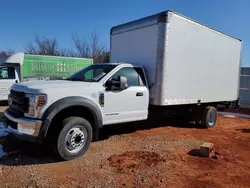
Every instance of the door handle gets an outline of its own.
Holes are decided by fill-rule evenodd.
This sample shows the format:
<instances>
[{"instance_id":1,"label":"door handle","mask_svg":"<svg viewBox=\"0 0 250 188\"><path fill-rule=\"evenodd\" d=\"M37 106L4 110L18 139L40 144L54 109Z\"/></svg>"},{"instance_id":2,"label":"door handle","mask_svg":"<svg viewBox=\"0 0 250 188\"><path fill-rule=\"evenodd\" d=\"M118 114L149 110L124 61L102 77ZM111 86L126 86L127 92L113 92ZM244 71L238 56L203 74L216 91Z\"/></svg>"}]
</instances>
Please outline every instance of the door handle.
<instances>
[{"instance_id":1,"label":"door handle","mask_svg":"<svg viewBox=\"0 0 250 188\"><path fill-rule=\"evenodd\" d=\"M143 96L143 92L138 92L137 91L136 96Z\"/></svg>"}]
</instances>

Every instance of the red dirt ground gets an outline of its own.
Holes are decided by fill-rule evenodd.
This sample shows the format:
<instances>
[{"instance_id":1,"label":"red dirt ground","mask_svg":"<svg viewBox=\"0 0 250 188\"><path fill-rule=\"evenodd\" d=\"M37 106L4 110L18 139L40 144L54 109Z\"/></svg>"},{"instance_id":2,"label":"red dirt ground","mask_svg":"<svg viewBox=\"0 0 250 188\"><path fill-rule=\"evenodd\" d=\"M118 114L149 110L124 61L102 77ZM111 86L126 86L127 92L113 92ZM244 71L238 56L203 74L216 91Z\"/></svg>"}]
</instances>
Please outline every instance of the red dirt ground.
<instances>
[{"instance_id":1,"label":"red dirt ground","mask_svg":"<svg viewBox=\"0 0 250 188\"><path fill-rule=\"evenodd\" d=\"M232 109L230 109L224 110L227 112L239 113L243 114L250 115L250 110L245 108L241 108L236 110Z\"/></svg>"},{"instance_id":2,"label":"red dirt ground","mask_svg":"<svg viewBox=\"0 0 250 188\"><path fill-rule=\"evenodd\" d=\"M44 146L39 146L24 142L21 142L10 136L6 138L0 138L0 143L4 146L3 150L10 154L0 159L0 187L188 187L192 188L197 187L250 187L250 119L230 118L219 116L216 127L209 129L201 129L195 125L187 125L167 119L155 119L143 122L120 125L115 125L104 128L101 132L101 140L92 143L89 149L83 157L72 161L62 162L58 162L55 157L49 154ZM198 149L203 142L210 142L214 143L215 152L218 152L218 159L206 158L199 157Z\"/></svg>"}]
</instances>

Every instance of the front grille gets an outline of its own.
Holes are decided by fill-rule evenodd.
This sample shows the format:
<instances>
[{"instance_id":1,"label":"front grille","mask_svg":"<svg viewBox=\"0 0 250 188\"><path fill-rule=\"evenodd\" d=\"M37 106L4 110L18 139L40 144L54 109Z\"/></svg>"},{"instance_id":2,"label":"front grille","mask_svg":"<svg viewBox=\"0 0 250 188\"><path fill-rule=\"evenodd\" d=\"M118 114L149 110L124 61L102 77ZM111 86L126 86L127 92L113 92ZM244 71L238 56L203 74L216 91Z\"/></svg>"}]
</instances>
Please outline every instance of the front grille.
<instances>
[{"instance_id":1,"label":"front grille","mask_svg":"<svg viewBox=\"0 0 250 188\"><path fill-rule=\"evenodd\" d=\"M14 91L16 90L11 90L10 93L9 98L10 96L9 103L9 107L8 109L9 113L10 113L16 116L23 117L25 112L26 113L27 113L29 109L29 99L26 97L24 92Z\"/></svg>"},{"instance_id":2,"label":"front grille","mask_svg":"<svg viewBox=\"0 0 250 188\"><path fill-rule=\"evenodd\" d=\"M11 89L10 92L11 95L18 97L25 97L25 93L23 92L16 91Z\"/></svg>"}]
</instances>

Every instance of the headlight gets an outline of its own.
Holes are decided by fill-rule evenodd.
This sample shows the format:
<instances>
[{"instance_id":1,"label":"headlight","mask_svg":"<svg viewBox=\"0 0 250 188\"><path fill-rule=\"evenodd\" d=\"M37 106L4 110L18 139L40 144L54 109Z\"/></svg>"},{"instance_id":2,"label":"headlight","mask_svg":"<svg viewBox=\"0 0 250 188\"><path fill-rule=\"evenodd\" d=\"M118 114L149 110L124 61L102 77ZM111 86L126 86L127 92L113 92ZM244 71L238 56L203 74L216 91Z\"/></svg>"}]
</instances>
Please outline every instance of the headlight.
<instances>
[{"instance_id":1,"label":"headlight","mask_svg":"<svg viewBox=\"0 0 250 188\"><path fill-rule=\"evenodd\" d=\"M46 95L41 94L35 95L31 94L27 94L26 96L29 100L29 108L28 113L25 113L26 118L27 117L34 118L38 118L40 112L43 107L45 106L47 99Z\"/></svg>"}]
</instances>

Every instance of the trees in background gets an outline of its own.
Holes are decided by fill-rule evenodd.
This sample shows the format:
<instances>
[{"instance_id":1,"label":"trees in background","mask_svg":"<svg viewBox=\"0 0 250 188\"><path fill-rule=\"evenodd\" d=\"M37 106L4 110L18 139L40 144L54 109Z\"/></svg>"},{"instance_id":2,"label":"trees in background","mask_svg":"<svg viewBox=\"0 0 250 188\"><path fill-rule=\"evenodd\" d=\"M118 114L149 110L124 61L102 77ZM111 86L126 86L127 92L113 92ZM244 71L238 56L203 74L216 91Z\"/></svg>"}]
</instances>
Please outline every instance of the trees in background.
<instances>
[{"instance_id":1,"label":"trees in background","mask_svg":"<svg viewBox=\"0 0 250 188\"><path fill-rule=\"evenodd\" d=\"M10 55L14 53L14 50L10 49L6 50L0 50L0 56Z\"/></svg>"},{"instance_id":2,"label":"trees in background","mask_svg":"<svg viewBox=\"0 0 250 188\"><path fill-rule=\"evenodd\" d=\"M81 57L87 58L91 58L95 61L93 62L103 62L108 60L108 58L107 56L109 52L108 51L103 43L101 42L99 37L96 32L92 32L88 38L86 39L80 39L77 35L73 35L72 37L76 51L76 56Z\"/></svg>"},{"instance_id":3,"label":"trees in background","mask_svg":"<svg viewBox=\"0 0 250 188\"><path fill-rule=\"evenodd\" d=\"M25 52L29 54L42 55L47 55L58 56L59 54L58 42L57 41L55 37L52 38L44 37L35 36L34 41L33 43L30 43L26 46L25 51Z\"/></svg>"},{"instance_id":4,"label":"trees in background","mask_svg":"<svg viewBox=\"0 0 250 188\"><path fill-rule=\"evenodd\" d=\"M55 37L51 38L47 37L43 37L35 36L33 42L28 44L25 49L25 53L30 54L42 55L63 56L75 57L88 58L92 58L94 61L94 63L99 62L108 62L109 60L109 52L105 45L101 42L100 38L96 32L92 32L89 36L90 37L82 39L77 35L72 35L72 39L74 47L74 49L60 48L59 48L57 40Z\"/></svg>"}]
</instances>

